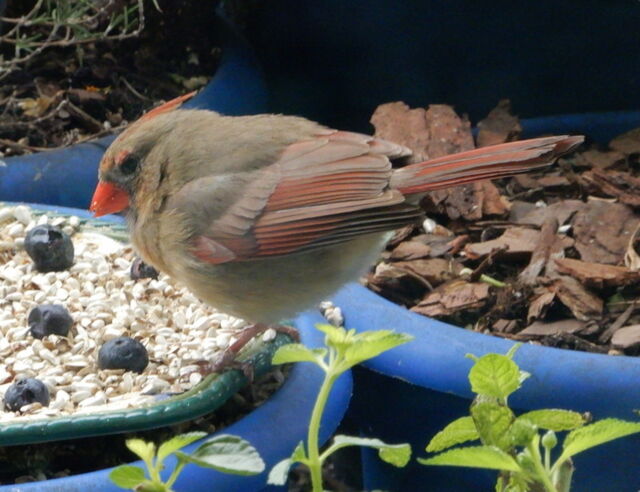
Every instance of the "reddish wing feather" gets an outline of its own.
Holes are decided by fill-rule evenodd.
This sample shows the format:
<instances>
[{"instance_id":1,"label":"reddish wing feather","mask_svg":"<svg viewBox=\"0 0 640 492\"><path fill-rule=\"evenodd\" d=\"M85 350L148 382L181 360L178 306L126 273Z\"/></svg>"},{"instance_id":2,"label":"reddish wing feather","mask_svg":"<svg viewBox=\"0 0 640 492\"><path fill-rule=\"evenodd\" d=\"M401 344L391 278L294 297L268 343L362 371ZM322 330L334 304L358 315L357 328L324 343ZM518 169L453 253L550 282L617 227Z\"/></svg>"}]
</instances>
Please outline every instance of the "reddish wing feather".
<instances>
[{"instance_id":1,"label":"reddish wing feather","mask_svg":"<svg viewBox=\"0 0 640 492\"><path fill-rule=\"evenodd\" d=\"M260 195L263 207L245 207L250 198L256 196L255 190L241 198L231 210L213 224L205 239L197 238L194 253L199 259L212 263L221 263L283 254L343 242L359 235L393 229L414 221L418 215L414 207L403 206L404 198L400 192L387 190L392 171L387 155L399 156L408 153L404 147L368 136L349 132L328 132L310 140L296 143L286 148L279 160L269 167L269 175L277 180L268 196ZM253 216L243 216L240 221L237 208L251 211ZM372 220L372 210L376 211L373 216L380 215L380 220ZM230 237L229 230L237 233Z\"/></svg>"},{"instance_id":2,"label":"reddish wing feather","mask_svg":"<svg viewBox=\"0 0 640 492\"><path fill-rule=\"evenodd\" d=\"M202 260L212 263L245 260L308 250L347 241L361 235L391 230L413 222L421 215L417 208L405 203L404 194L417 193L479 180L511 175L551 164L558 156L571 150L583 141L582 137L547 137L487 147L411 165L392 172L388 157L407 155L408 151L404 147L361 134L327 131L310 140L290 145L265 174L226 214L215 222L207 235L196 240L194 254Z\"/></svg>"},{"instance_id":3,"label":"reddish wing feather","mask_svg":"<svg viewBox=\"0 0 640 492\"><path fill-rule=\"evenodd\" d=\"M513 142L486 147L446 156L407 166L394 172L390 186L406 194L419 193L480 180L511 175L524 172L553 163L559 156L572 150L584 140L582 136L554 136Z\"/></svg>"}]
</instances>

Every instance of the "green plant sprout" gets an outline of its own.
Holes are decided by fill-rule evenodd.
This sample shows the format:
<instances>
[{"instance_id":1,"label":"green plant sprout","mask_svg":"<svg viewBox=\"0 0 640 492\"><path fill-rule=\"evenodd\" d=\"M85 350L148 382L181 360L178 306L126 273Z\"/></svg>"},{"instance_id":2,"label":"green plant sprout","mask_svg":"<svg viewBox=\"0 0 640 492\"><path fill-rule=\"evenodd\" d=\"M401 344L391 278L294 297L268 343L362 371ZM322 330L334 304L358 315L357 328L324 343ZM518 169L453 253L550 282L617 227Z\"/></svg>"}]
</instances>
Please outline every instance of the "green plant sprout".
<instances>
[{"instance_id":1,"label":"green plant sprout","mask_svg":"<svg viewBox=\"0 0 640 492\"><path fill-rule=\"evenodd\" d=\"M273 364L280 364L296 362L312 362L322 369L325 375L313 408L310 420L306 445L302 441L298 444L290 457L283 460L274 466L269 475L268 484L282 485L286 483L289 469L295 463L302 463L310 469L313 492L322 492L322 466L328 457L336 451L348 446L363 446L377 449L381 459L397 467L404 467L410 459L411 449L409 444L390 445L376 439L339 435L334 436L331 445L321 453L319 447L319 429L322 415L333 385L339 376L354 366L413 339L411 336L386 330L364 332L356 334L354 330L347 330L327 324L319 324L315 327L325 334L325 348L310 349L301 344L291 344L280 347L273 357Z\"/></svg>"},{"instance_id":2,"label":"green plant sprout","mask_svg":"<svg viewBox=\"0 0 640 492\"><path fill-rule=\"evenodd\" d=\"M475 362L469 373L472 391L477 395L472 403L469 416L462 417L452 422L433 437L426 448L427 452L441 452L429 458L417 458L421 464L484 468L500 471L496 486L496 492L525 492L530 491L569 492L574 468L571 457L585 450L628 435L640 432L640 423L608 418L589 424L589 416L568 410L554 409L535 410L516 416L507 403L508 398L530 374L520 370L512 358L519 345L515 345L506 355L492 353L479 357L467 354ZM556 432L569 431L564 440L562 449L557 459L553 463L551 453L558 443ZM453 446L475 440L480 440L481 445L449 449Z\"/></svg>"},{"instance_id":3,"label":"green plant sprout","mask_svg":"<svg viewBox=\"0 0 640 492\"><path fill-rule=\"evenodd\" d=\"M126 441L126 446L143 460L148 473L147 477L143 468L131 465L122 465L113 469L109 476L112 482L121 488L134 490L138 492L173 492L172 487L185 465L191 463L202 467L211 468L224 473L243 475L254 475L264 471L265 465L258 453L248 442L237 436L229 435L220 435L204 441L192 454L183 453L180 449L206 436L206 432L192 432L175 436L156 447L153 442L147 442L140 439L130 439ZM173 453L177 459L176 465L168 479L164 483L159 473L164 469L164 460Z\"/></svg>"}]
</instances>

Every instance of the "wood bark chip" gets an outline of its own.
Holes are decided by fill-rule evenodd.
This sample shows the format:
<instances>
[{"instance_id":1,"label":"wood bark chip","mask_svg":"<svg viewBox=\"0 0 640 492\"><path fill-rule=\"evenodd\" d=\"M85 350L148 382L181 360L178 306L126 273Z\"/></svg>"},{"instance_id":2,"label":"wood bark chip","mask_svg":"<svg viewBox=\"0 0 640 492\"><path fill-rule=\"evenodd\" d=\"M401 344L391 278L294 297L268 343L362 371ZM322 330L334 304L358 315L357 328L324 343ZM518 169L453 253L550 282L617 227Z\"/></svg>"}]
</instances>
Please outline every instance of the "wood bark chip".
<instances>
[{"instance_id":1,"label":"wood bark chip","mask_svg":"<svg viewBox=\"0 0 640 492\"><path fill-rule=\"evenodd\" d=\"M405 226L400 229L396 230L393 236L387 244L390 247L394 247L396 246L406 239L409 238L416 228L417 225L411 224L406 226Z\"/></svg>"},{"instance_id":2,"label":"wood bark chip","mask_svg":"<svg viewBox=\"0 0 640 492\"><path fill-rule=\"evenodd\" d=\"M556 218L552 216L543 224L540 232L536 246L533 250L529 264L519 275L519 280L526 285L532 285L536 283L539 275L544 272L552 255L556 258L560 258L564 256L564 249L561 238L555 235L558 227L558 222Z\"/></svg>"},{"instance_id":3,"label":"wood bark chip","mask_svg":"<svg viewBox=\"0 0 640 492\"><path fill-rule=\"evenodd\" d=\"M427 281L432 286L438 286L447 281L452 279L452 277L457 277L462 269L462 265L456 261L439 258L433 258L429 259L422 259L404 262L398 262L394 264L399 269L412 272Z\"/></svg>"},{"instance_id":4,"label":"wood bark chip","mask_svg":"<svg viewBox=\"0 0 640 492\"><path fill-rule=\"evenodd\" d=\"M555 280L554 287L558 300L564 304L573 314L579 320L588 321L594 319L598 319L601 317L604 305L602 299L597 296L588 290L577 280L571 277L565 276L561 276Z\"/></svg>"},{"instance_id":5,"label":"wood bark chip","mask_svg":"<svg viewBox=\"0 0 640 492\"><path fill-rule=\"evenodd\" d=\"M640 128L636 128L614 138L609 145L612 149L627 155L636 154L640 153Z\"/></svg>"},{"instance_id":6,"label":"wood bark chip","mask_svg":"<svg viewBox=\"0 0 640 492\"><path fill-rule=\"evenodd\" d=\"M590 287L601 289L605 287L616 287L626 285L640 281L640 271L633 271L625 267L600 264L596 263L567 258L557 258L555 262L558 272L569 275L575 278Z\"/></svg>"},{"instance_id":7,"label":"wood bark chip","mask_svg":"<svg viewBox=\"0 0 640 492\"><path fill-rule=\"evenodd\" d=\"M459 117L451 107L446 105L430 105L428 109L419 108L411 109L404 103L396 102L378 106L370 121L375 127L375 135L409 147L414 152L407 162L417 162L475 148L468 119ZM501 197L499 192L489 180L431 192L427 194L432 205L439 213L448 215L452 219L463 218L467 220L478 220L485 214L494 215L502 215L508 212L508 203Z\"/></svg>"},{"instance_id":8,"label":"wood bark chip","mask_svg":"<svg viewBox=\"0 0 640 492\"><path fill-rule=\"evenodd\" d=\"M413 237L413 241L419 241L427 245L431 248L430 257L440 257L446 255L453 255L460 251L463 246L467 243L469 238L467 235L453 236L445 236L434 234L424 234Z\"/></svg>"},{"instance_id":9,"label":"wood bark chip","mask_svg":"<svg viewBox=\"0 0 640 492\"><path fill-rule=\"evenodd\" d=\"M550 288L545 286L535 290L533 295L529 300L529 307L527 315L527 322L530 323L535 320L544 318L544 316L549 307L553 302L556 297L556 292L554 288Z\"/></svg>"},{"instance_id":10,"label":"wood bark chip","mask_svg":"<svg viewBox=\"0 0 640 492\"><path fill-rule=\"evenodd\" d=\"M371 118L371 122L375 128L375 136L386 139L405 146L413 150L413 155L409 158L409 162L418 162L474 148L469 120L458 117L450 106L444 105L430 105L428 109L420 108L410 109L404 102L393 102L378 106Z\"/></svg>"},{"instance_id":11,"label":"wood bark chip","mask_svg":"<svg viewBox=\"0 0 640 492\"><path fill-rule=\"evenodd\" d=\"M498 319L491 325L492 331L500 333L513 333L516 329L518 324L517 320L509 319Z\"/></svg>"},{"instance_id":12,"label":"wood bark chip","mask_svg":"<svg viewBox=\"0 0 640 492\"><path fill-rule=\"evenodd\" d=\"M505 197L501 195L497 187L490 180L486 180L479 183L483 195L482 198L482 214L485 216L489 215L500 216L504 216L509 212L511 204Z\"/></svg>"},{"instance_id":13,"label":"wood bark chip","mask_svg":"<svg viewBox=\"0 0 640 492\"><path fill-rule=\"evenodd\" d=\"M585 329L585 322L575 319L566 319L550 323L537 321L533 323L518 333L518 335L525 336L530 336L534 337L556 335L568 333L579 333Z\"/></svg>"},{"instance_id":14,"label":"wood bark chip","mask_svg":"<svg viewBox=\"0 0 640 492\"><path fill-rule=\"evenodd\" d=\"M631 325L621 328L614 333L611 340L611 345L616 348L626 350L640 346L640 324L634 324L636 325Z\"/></svg>"},{"instance_id":15,"label":"wood bark chip","mask_svg":"<svg viewBox=\"0 0 640 492\"><path fill-rule=\"evenodd\" d=\"M533 190L541 188L541 187L537 180L532 176L528 174L521 174L513 177L513 179L518 186L523 189L529 191Z\"/></svg>"},{"instance_id":16,"label":"wood bark chip","mask_svg":"<svg viewBox=\"0 0 640 492\"><path fill-rule=\"evenodd\" d=\"M581 180L587 188L597 193L616 198L622 203L635 207L640 207L640 178L632 176L630 173L618 171L593 169L582 174Z\"/></svg>"},{"instance_id":17,"label":"wood bark chip","mask_svg":"<svg viewBox=\"0 0 640 492\"><path fill-rule=\"evenodd\" d=\"M389 259L393 261L412 260L429 257L431 252L431 247L419 241L404 241L397 246L392 252Z\"/></svg>"},{"instance_id":18,"label":"wood bark chip","mask_svg":"<svg viewBox=\"0 0 640 492\"><path fill-rule=\"evenodd\" d=\"M460 279L456 279L446 283L433 291L427 294L419 304L410 310L428 316L450 316L458 312L477 309L483 306L489 298L490 290L489 286L485 283L470 283Z\"/></svg>"},{"instance_id":19,"label":"wood bark chip","mask_svg":"<svg viewBox=\"0 0 640 492\"><path fill-rule=\"evenodd\" d=\"M477 126L479 130L477 138L478 147L482 147L511 141L518 140L522 132L522 127L517 116L512 115L511 104L508 99L502 99L495 108L491 110L486 118L478 122Z\"/></svg>"},{"instance_id":20,"label":"wood bark chip","mask_svg":"<svg viewBox=\"0 0 640 492\"><path fill-rule=\"evenodd\" d=\"M624 263L626 267L633 271L640 271L640 256L637 251L636 248L638 240L638 235L640 231L640 223L634 231L629 239L625 253L624 258Z\"/></svg>"},{"instance_id":21,"label":"wood bark chip","mask_svg":"<svg viewBox=\"0 0 640 492\"><path fill-rule=\"evenodd\" d=\"M577 154L575 161L577 165L597 169L609 169L623 165L626 161L626 156L621 152L611 150L603 151L596 149L591 149L584 152Z\"/></svg>"},{"instance_id":22,"label":"wood bark chip","mask_svg":"<svg viewBox=\"0 0 640 492\"><path fill-rule=\"evenodd\" d=\"M553 188L569 186L571 183L565 176L557 174L550 174L552 175L543 176L536 179L537 183L544 188Z\"/></svg>"},{"instance_id":23,"label":"wood bark chip","mask_svg":"<svg viewBox=\"0 0 640 492\"><path fill-rule=\"evenodd\" d=\"M577 212L572 221L575 246L583 261L606 264L617 265L622 264L629 240L640 223L640 219L627 205L597 200L588 202L582 209Z\"/></svg>"},{"instance_id":24,"label":"wood bark chip","mask_svg":"<svg viewBox=\"0 0 640 492\"><path fill-rule=\"evenodd\" d=\"M559 225L565 224L573 215L588 206L580 200L564 200L545 207L537 207L534 205L528 207L520 204L514 209L512 206L512 212L509 219L519 224L537 225L540 226L551 217L557 220ZM529 211L525 210L529 207Z\"/></svg>"},{"instance_id":25,"label":"wood bark chip","mask_svg":"<svg viewBox=\"0 0 640 492\"><path fill-rule=\"evenodd\" d=\"M627 307L623 313L608 327L600 335L598 341L601 343L608 343L611 338L612 338L613 334L625 325L637 307L637 304L634 302Z\"/></svg>"},{"instance_id":26,"label":"wood bark chip","mask_svg":"<svg viewBox=\"0 0 640 492\"><path fill-rule=\"evenodd\" d=\"M395 264L391 264L383 262L377 265L374 272L366 277L365 282L370 289L392 301L404 305L411 306L424 296L425 292L432 290L432 285L423 278L411 271L399 267Z\"/></svg>"},{"instance_id":27,"label":"wood bark chip","mask_svg":"<svg viewBox=\"0 0 640 492\"><path fill-rule=\"evenodd\" d=\"M522 227L513 227L508 229L498 238L483 242L467 244L464 249L467 256L471 259L479 259L487 255L494 249L505 249L504 255L507 257L520 256L528 256L534 251L535 247L540 241L540 231L534 229ZM564 244L570 244L570 240Z\"/></svg>"}]
</instances>

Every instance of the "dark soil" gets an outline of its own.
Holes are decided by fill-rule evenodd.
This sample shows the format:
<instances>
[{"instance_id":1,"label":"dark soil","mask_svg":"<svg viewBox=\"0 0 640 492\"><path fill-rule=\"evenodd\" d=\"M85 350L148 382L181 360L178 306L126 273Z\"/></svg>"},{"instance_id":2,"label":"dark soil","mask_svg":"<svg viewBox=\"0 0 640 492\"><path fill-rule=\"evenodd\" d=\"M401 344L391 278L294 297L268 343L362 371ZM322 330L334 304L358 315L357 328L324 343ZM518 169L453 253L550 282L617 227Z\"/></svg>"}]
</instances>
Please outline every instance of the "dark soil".
<instances>
[{"instance_id":1,"label":"dark soil","mask_svg":"<svg viewBox=\"0 0 640 492\"><path fill-rule=\"evenodd\" d=\"M145 2L146 27L139 37L120 41L100 42L62 48L48 48L1 82L0 89L0 153L7 156L60 147L102 136L122 128L152 106L204 86L215 72L221 53L216 43L215 20L215 2L168 2L161 2L162 12L157 11L151 2ZM19 17L30 10L35 1L9 0L6 17ZM11 45L0 43L0 53L6 57L11 57Z\"/></svg>"}]
</instances>

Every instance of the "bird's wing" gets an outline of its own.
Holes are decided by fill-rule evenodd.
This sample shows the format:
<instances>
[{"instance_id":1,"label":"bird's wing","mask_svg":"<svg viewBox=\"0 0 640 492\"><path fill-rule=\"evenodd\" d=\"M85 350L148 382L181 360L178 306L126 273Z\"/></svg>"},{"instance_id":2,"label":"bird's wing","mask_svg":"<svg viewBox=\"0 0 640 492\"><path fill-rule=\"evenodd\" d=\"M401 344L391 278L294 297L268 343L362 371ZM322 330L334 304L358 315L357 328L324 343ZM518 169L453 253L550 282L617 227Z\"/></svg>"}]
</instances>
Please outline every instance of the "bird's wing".
<instances>
[{"instance_id":1,"label":"bird's wing","mask_svg":"<svg viewBox=\"0 0 640 492\"><path fill-rule=\"evenodd\" d=\"M313 138L292 144L285 149L278 160L271 165L258 171L247 184L242 195L220 216L213 220L205 232L193 239L193 253L198 259L210 263L225 263L299 252L344 242L361 235L395 229L416 221L421 214L415 207L405 204L402 192L388 189L392 172L389 159L410 153L406 148L380 139L349 132L327 131Z\"/></svg>"}]
</instances>

